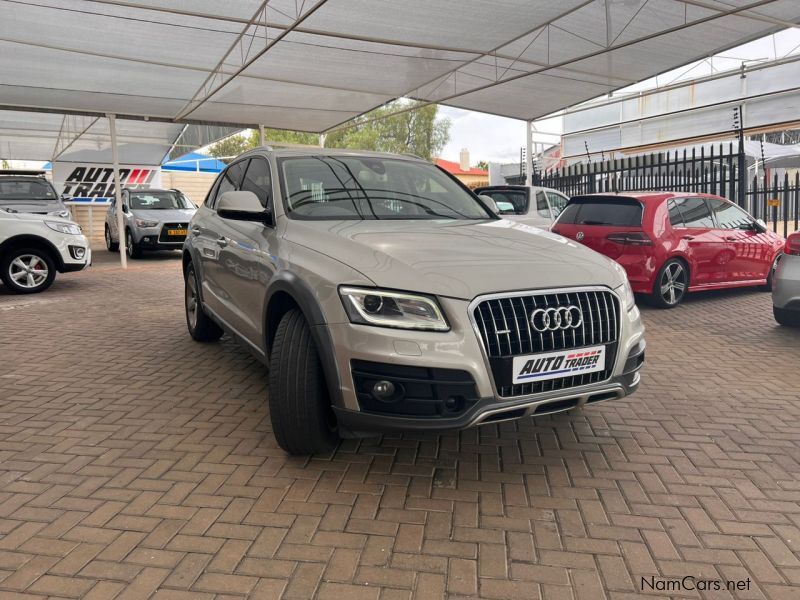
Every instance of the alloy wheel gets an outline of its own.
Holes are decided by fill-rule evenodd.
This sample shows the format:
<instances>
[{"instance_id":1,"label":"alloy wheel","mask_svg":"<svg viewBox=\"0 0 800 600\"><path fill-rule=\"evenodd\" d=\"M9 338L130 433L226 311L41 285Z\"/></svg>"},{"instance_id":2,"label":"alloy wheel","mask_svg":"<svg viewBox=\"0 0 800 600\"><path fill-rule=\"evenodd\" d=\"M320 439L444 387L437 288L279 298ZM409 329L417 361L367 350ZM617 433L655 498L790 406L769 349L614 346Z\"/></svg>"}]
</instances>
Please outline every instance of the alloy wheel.
<instances>
[{"instance_id":1,"label":"alloy wheel","mask_svg":"<svg viewBox=\"0 0 800 600\"><path fill-rule=\"evenodd\" d=\"M680 302L686 290L686 271L683 266L678 262L673 262L667 266L662 275L660 283L660 291L663 301L670 305L674 305Z\"/></svg>"},{"instance_id":2,"label":"alloy wheel","mask_svg":"<svg viewBox=\"0 0 800 600\"><path fill-rule=\"evenodd\" d=\"M34 289L40 286L47 280L49 273L49 269L45 261L39 256L32 254L22 254L12 261L9 268L9 275L14 282L21 287L27 289Z\"/></svg>"},{"instance_id":3,"label":"alloy wheel","mask_svg":"<svg viewBox=\"0 0 800 600\"><path fill-rule=\"evenodd\" d=\"M197 327L198 305L196 287L196 282L193 271L191 271L187 274L186 287L186 310L190 325L193 329Z\"/></svg>"}]
</instances>

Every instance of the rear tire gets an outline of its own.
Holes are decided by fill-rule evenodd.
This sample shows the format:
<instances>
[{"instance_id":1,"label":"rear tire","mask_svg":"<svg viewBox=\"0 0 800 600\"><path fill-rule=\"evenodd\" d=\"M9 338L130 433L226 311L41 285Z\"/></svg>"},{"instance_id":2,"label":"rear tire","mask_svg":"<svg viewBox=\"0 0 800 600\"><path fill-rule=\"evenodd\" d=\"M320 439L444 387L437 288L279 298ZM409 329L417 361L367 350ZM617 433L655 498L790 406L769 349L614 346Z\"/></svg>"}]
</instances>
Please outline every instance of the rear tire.
<instances>
[{"instance_id":1,"label":"rear tire","mask_svg":"<svg viewBox=\"0 0 800 600\"><path fill-rule=\"evenodd\" d=\"M222 328L209 318L204 311L202 305L198 291L199 287L194 269L193 264L189 263L186 268L185 275L185 308L187 327L191 336L195 341L202 342L209 342L218 340L223 334Z\"/></svg>"},{"instance_id":2,"label":"rear tire","mask_svg":"<svg viewBox=\"0 0 800 600\"><path fill-rule=\"evenodd\" d=\"M26 294L43 292L51 286L56 276L56 265L49 252L40 248L19 248L10 250L0 261L0 277L7 288L17 293Z\"/></svg>"},{"instance_id":3,"label":"rear tire","mask_svg":"<svg viewBox=\"0 0 800 600\"><path fill-rule=\"evenodd\" d=\"M302 313L296 309L292 309L283 316L278 326L271 350L269 377L269 406L273 432L280 447L291 455L305 455L327 453L336 447L340 440L318 352L311 335L311 330Z\"/></svg>"},{"instance_id":4,"label":"rear tire","mask_svg":"<svg viewBox=\"0 0 800 600\"><path fill-rule=\"evenodd\" d=\"M792 327L800 327L800 312L780 308L773 306L773 312L776 322L783 326Z\"/></svg>"},{"instance_id":5,"label":"rear tire","mask_svg":"<svg viewBox=\"0 0 800 600\"><path fill-rule=\"evenodd\" d=\"M107 250L111 252L117 252L119 248L119 243L112 240L111 233L107 224L104 229L105 229L104 234Z\"/></svg>"},{"instance_id":6,"label":"rear tire","mask_svg":"<svg viewBox=\"0 0 800 600\"><path fill-rule=\"evenodd\" d=\"M684 299L688 289L689 279L689 271L687 265L679 259L669 259L662 267L659 271L654 284L652 293L649 298L652 304L659 308L667 309L674 308L680 304Z\"/></svg>"}]
</instances>

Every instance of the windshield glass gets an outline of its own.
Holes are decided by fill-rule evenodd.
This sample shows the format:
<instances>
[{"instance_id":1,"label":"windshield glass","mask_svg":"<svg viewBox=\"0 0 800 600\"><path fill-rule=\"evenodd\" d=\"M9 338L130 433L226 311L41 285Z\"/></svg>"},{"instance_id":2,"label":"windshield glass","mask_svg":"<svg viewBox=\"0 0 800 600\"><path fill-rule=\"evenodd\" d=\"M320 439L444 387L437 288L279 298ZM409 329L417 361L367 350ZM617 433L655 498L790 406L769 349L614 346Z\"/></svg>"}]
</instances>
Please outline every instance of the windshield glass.
<instances>
[{"instance_id":1,"label":"windshield glass","mask_svg":"<svg viewBox=\"0 0 800 600\"><path fill-rule=\"evenodd\" d=\"M55 200L56 194L52 187L46 181L40 180L17 180L4 178L0 180L0 200Z\"/></svg>"},{"instance_id":2,"label":"windshield glass","mask_svg":"<svg viewBox=\"0 0 800 600\"><path fill-rule=\"evenodd\" d=\"M193 205L181 194L177 192L166 192L138 191L136 192L131 192L129 202L131 209L157 209L186 209L193 208Z\"/></svg>"},{"instance_id":3,"label":"windshield glass","mask_svg":"<svg viewBox=\"0 0 800 600\"><path fill-rule=\"evenodd\" d=\"M281 159L281 164L287 211L292 218L350 220L377 219L488 219L492 217L473 196L440 170L431 164L399 159L344 156L311 156Z\"/></svg>"}]
</instances>

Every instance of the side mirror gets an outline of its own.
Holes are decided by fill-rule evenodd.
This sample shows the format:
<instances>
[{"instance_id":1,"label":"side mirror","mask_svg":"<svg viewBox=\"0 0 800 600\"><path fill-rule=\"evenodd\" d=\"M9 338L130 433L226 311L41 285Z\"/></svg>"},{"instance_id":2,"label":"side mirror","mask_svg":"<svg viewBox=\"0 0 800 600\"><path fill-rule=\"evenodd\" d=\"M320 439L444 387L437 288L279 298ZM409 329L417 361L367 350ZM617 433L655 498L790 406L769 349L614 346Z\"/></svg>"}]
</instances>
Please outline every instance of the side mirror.
<instances>
[{"instance_id":1,"label":"side mirror","mask_svg":"<svg viewBox=\"0 0 800 600\"><path fill-rule=\"evenodd\" d=\"M61 201L65 201L64 202L73 200L73 196L69 194L61 194L60 197Z\"/></svg>"},{"instance_id":2,"label":"side mirror","mask_svg":"<svg viewBox=\"0 0 800 600\"><path fill-rule=\"evenodd\" d=\"M768 231L768 227L766 223L763 219L758 219L755 221L755 225L754 229L759 233L764 233Z\"/></svg>"},{"instance_id":3,"label":"side mirror","mask_svg":"<svg viewBox=\"0 0 800 600\"><path fill-rule=\"evenodd\" d=\"M217 202L216 210L219 216L224 219L270 223L272 218L270 211L265 210L257 196L253 192L247 191L229 191L222 194Z\"/></svg>"},{"instance_id":4,"label":"side mirror","mask_svg":"<svg viewBox=\"0 0 800 600\"><path fill-rule=\"evenodd\" d=\"M498 214L499 210L497 205L494 199L488 195L480 194L479 197L488 207L493 213Z\"/></svg>"}]
</instances>

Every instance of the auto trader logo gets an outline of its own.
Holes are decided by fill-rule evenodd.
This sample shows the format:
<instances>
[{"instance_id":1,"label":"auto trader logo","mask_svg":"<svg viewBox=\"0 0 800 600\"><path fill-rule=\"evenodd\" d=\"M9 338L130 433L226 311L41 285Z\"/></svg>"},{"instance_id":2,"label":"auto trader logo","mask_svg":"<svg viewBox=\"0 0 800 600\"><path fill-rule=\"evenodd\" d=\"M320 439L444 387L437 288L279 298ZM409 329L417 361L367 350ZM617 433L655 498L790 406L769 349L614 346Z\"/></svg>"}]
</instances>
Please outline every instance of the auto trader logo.
<instances>
[{"instance_id":1,"label":"auto trader logo","mask_svg":"<svg viewBox=\"0 0 800 600\"><path fill-rule=\"evenodd\" d=\"M64 183L64 194L80 198L112 198L115 194L113 168L103 167L79 166L74 168ZM140 169L120 168L119 175L122 187L135 188L133 189L148 188L158 170L144 168Z\"/></svg>"},{"instance_id":2,"label":"auto trader logo","mask_svg":"<svg viewBox=\"0 0 800 600\"><path fill-rule=\"evenodd\" d=\"M576 352L563 355L556 355L535 359L528 360L518 374L518 379L527 379L556 374L567 376L576 372L594 369L597 365L603 353L603 348L584 352Z\"/></svg>"}]
</instances>

